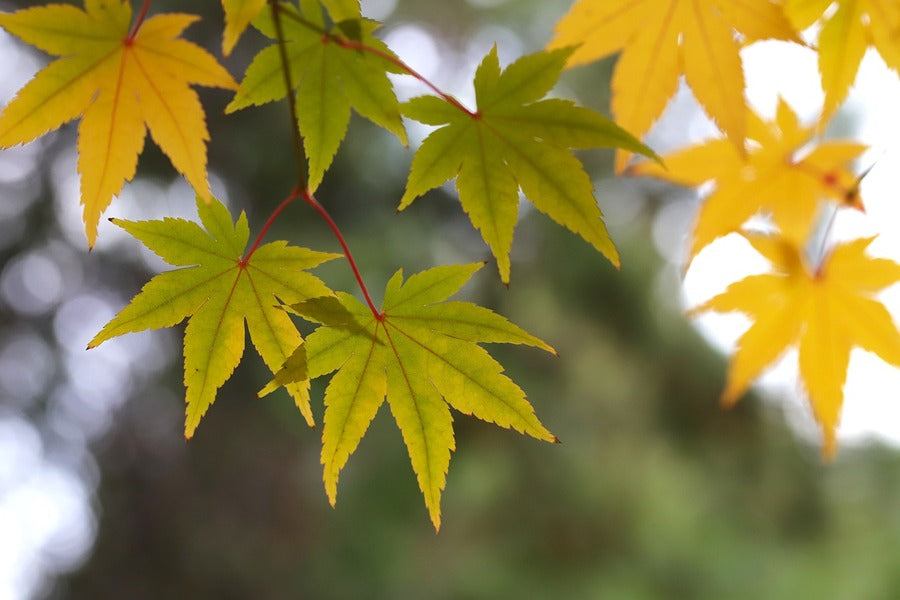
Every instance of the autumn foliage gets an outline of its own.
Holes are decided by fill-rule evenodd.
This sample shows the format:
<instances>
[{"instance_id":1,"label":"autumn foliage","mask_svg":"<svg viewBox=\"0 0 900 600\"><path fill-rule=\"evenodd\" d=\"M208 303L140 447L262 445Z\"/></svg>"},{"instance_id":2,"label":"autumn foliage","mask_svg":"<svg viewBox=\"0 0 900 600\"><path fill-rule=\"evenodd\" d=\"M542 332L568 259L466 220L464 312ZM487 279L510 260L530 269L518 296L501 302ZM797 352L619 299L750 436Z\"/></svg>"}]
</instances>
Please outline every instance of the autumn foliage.
<instances>
[{"instance_id":1,"label":"autumn foliage","mask_svg":"<svg viewBox=\"0 0 900 600\"><path fill-rule=\"evenodd\" d=\"M618 268L619 255L599 210L590 176L573 150L613 147L618 171L709 188L690 236L687 264L719 236L741 234L772 266L772 273L745 278L693 311L745 312L754 322L738 342L722 401L730 406L788 346L798 345L800 369L828 456L834 453L850 350L857 345L900 367L900 333L874 294L900 280L900 264L866 255L869 239L827 246L816 256L805 253L814 230L829 211L863 209L855 161L867 148L852 140L821 140L823 127L844 100L866 48L873 45L890 67L900 71L900 5L891 0L578 0L560 21L548 46L501 67L496 46L483 58L474 76L476 106L468 107L414 71L378 37L378 24L362 16L357 0L222 0L225 24L221 50L227 57L250 24L271 40L255 57L238 84L209 52L180 36L197 18L183 13L148 16L149 0L134 15L129 0L84 0L84 8L57 3L0 14L0 27L57 59L38 73L0 113L0 149L27 142L80 117L77 148L87 246L95 246L100 216L135 174L147 131L195 191L201 224L174 218L140 222L112 220L176 269L157 275L90 341L89 348L125 333L188 322L184 338L185 435L189 438L244 355L246 333L273 376L261 394L285 387L308 424L313 425L309 380L328 375L321 456L326 494L335 503L339 475L385 400L399 427L434 527L440 526L440 500L454 443L451 409L550 442L557 440L540 422L524 393L481 343L523 344L553 353L551 346L486 308L450 299L482 265L437 266L406 278L400 270L387 282L382 307L376 307L337 223L313 195L327 176L354 111L407 144L404 117L435 127L413 155L400 211L430 190L454 179L461 207L490 250L501 282L511 283L511 252L521 194L545 215L582 238ZM291 191L254 237L243 212L236 221L208 189L205 115L194 84L235 90L228 113L284 99L294 136L298 180L284 183ZM745 101L741 48L764 38L804 44L817 51L825 100L819 122L803 124L783 100L772 121L755 114ZM294 202L313 209L338 239L363 299L330 288L307 270L338 257L281 241L262 243L271 223ZM682 77L723 136L661 157L640 141L663 111ZM618 54L612 81L612 119L561 97L549 97L563 70ZM399 103L388 73L417 79L427 94ZM770 233L748 231L746 222L761 215L770 221ZM311 322L317 328L304 339L294 317ZM816 24L817 39L803 31Z\"/></svg>"}]
</instances>

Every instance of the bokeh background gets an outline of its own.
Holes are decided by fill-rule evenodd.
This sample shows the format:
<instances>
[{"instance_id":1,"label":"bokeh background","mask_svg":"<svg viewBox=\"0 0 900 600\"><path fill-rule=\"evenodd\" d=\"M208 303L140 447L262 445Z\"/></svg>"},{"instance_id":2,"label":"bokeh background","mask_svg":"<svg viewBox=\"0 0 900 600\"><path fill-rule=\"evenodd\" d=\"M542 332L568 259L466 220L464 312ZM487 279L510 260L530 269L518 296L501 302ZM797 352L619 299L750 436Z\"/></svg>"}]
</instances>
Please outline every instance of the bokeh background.
<instances>
[{"instance_id":1,"label":"bokeh background","mask_svg":"<svg viewBox=\"0 0 900 600\"><path fill-rule=\"evenodd\" d=\"M36 142L0 153L0 598L854 598L900 598L900 458L894 448L876 440L844 446L834 464L822 465L815 439L797 430L796 408L752 393L728 413L717 408L727 360L684 318L676 254L698 198L656 182L612 178L610 151L581 154L596 182L597 196L624 261L619 273L591 248L524 204L513 250L512 284L507 290L488 267L466 287L463 296L504 314L558 348L558 359L534 350L499 346L490 349L528 394L543 422L563 441L559 446L545 444L457 415L457 450L450 465L440 535L431 527L397 428L383 409L341 477L339 502L332 510L322 489L318 431L309 430L286 395L254 396L269 376L260 360L249 353L189 444L182 438L181 329L129 335L87 352L86 342L164 264L106 223L94 251L87 254L79 214L73 124ZM395 268L414 270L490 257L448 185L396 215L412 150L357 117L318 195L341 226L372 289L379 290ZM467 101L476 64L495 42L504 63L545 45L568 0L363 0L364 14L387 22L382 35L408 63ZM255 231L289 190L294 179L287 109L281 102L225 117L226 92L202 90L212 136L209 165L215 193L236 212L246 210ZM137 175L106 214L130 219L196 215L192 193L149 139ZM5 103L47 59L0 31L0 103ZM295 204L282 216L269 236L318 249L339 250L326 227L310 209ZM565 74L557 91L607 113L611 59ZM204 13L187 36L219 53L222 13L218 2L155 1L153 9ZM689 100L680 102L650 142L660 144L706 126ZM251 31L224 64L238 77L265 40ZM357 290L346 263L336 261L316 271L335 289ZM410 78L395 79L403 98L427 92ZM313 383L314 410L321 423L323 381ZM0 11L44 3L6 0ZM414 145L428 133L410 123ZM852 114L842 126L853 132Z\"/></svg>"}]
</instances>

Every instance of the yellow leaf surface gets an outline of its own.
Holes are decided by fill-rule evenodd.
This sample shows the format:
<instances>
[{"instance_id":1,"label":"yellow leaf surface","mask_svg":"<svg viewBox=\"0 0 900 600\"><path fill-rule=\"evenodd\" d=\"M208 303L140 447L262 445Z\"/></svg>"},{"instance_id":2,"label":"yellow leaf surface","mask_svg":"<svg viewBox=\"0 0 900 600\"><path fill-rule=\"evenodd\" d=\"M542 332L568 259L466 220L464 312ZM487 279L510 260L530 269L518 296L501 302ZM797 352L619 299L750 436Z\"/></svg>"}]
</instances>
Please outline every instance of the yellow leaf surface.
<instances>
[{"instance_id":1,"label":"yellow leaf surface","mask_svg":"<svg viewBox=\"0 0 900 600\"><path fill-rule=\"evenodd\" d=\"M261 10L266 5L266 0L222 0L223 7L225 14L225 21L226 25L224 30L222 47L224 56L228 56L233 49L239 38L251 21Z\"/></svg>"},{"instance_id":2,"label":"yellow leaf surface","mask_svg":"<svg viewBox=\"0 0 900 600\"><path fill-rule=\"evenodd\" d=\"M719 237L738 230L749 218L760 212L768 213L783 235L799 245L807 239L822 200L831 200L845 206L862 207L857 191L857 177L850 168L851 163L867 149L865 145L848 141L826 141L810 146L814 129L800 125L796 115L786 103L781 100L775 120L766 122L750 111L748 118L748 139L752 141L745 156L741 156L735 147L723 139L715 139L663 156L664 167L657 163L640 163L629 171L634 174L655 176L681 185L698 186L708 181L714 182L714 188L701 205L690 240L687 264L707 245Z\"/></svg>"},{"instance_id":3,"label":"yellow leaf surface","mask_svg":"<svg viewBox=\"0 0 900 600\"><path fill-rule=\"evenodd\" d=\"M797 29L804 29L819 21L822 25L818 35L819 67L823 89L825 93L825 105L822 116L823 123L832 116L845 98L856 77L861 60L869 47L874 46L888 65L900 73L900 2L894 0L786 0L785 13ZM836 9L830 10L834 4Z\"/></svg>"},{"instance_id":4,"label":"yellow leaf surface","mask_svg":"<svg viewBox=\"0 0 900 600\"><path fill-rule=\"evenodd\" d=\"M569 66L584 64L621 51L612 79L612 110L617 124L639 136L648 131L676 90L679 77L683 74L701 105L737 148L743 148L747 128L744 95L744 78L736 31L748 42L763 39L797 40L794 30L783 14L779 3L766 0L641 0L578 0L557 25L550 48L580 45L569 60ZM621 170L630 155L620 150L617 157L617 167Z\"/></svg>"},{"instance_id":5,"label":"yellow leaf surface","mask_svg":"<svg viewBox=\"0 0 900 600\"><path fill-rule=\"evenodd\" d=\"M890 260L870 257L865 251L874 238L859 239L836 246L817 269L809 269L796 245L783 238L747 234L748 241L772 264L773 272L748 277L730 285L725 291L691 311L742 312L754 322L738 341L721 400L725 406L733 405L767 366L771 365L789 346L797 345L800 374L808 392L813 413L822 430L824 440L823 455L831 458L836 450L835 431L839 423L843 399L843 388L852 348L858 347L874 353L890 364L900 367L900 333L887 310L872 295L900 280L900 264Z\"/></svg>"},{"instance_id":6,"label":"yellow leaf surface","mask_svg":"<svg viewBox=\"0 0 900 600\"><path fill-rule=\"evenodd\" d=\"M538 420L523 391L503 373L503 369L480 344L485 343L508 343L534 346L556 354L550 346L490 310L466 302L448 301L484 263L438 267L404 278L400 270L388 282L381 311L366 306L348 294L338 292L335 297L314 298L291 306L295 311L311 321L322 325L288 359L261 396L282 385L291 385L337 371L326 388L322 454L323 480L331 505L336 503L339 476L385 399L399 427L435 530L440 528L440 500L455 443L450 409L551 442L559 441Z\"/></svg>"},{"instance_id":7,"label":"yellow leaf surface","mask_svg":"<svg viewBox=\"0 0 900 600\"><path fill-rule=\"evenodd\" d=\"M0 113L0 149L28 142L82 115L78 133L78 169L81 176L81 200L88 244L94 246L99 218L126 181L132 180L147 131L202 198L210 199L206 170L206 142L209 138L202 106L191 84L237 89L236 83L211 55L197 45L177 37L198 17L181 14L163 14L146 19L135 33L130 33L132 15L130 4L121 0L88 0L84 11L69 5L51 5L0 14L0 27L42 50L61 57L39 72Z\"/></svg>"},{"instance_id":8,"label":"yellow leaf surface","mask_svg":"<svg viewBox=\"0 0 900 600\"><path fill-rule=\"evenodd\" d=\"M234 223L225 205L214 199L208 204L197 198L197 206L202 226L192 221L170 218L152 221L114 220L115 224L131 234L168 263L178 268L157 275L90 341L88 349L126 333L173 326L188 318L184 339L185 438L192 437L201 419L215 400L219 389L231 376L244 354L246 331L263 361L274 373L304 341L286 312L280 308L279 302L294 302L329 294L330 290L306 270L338 256L289 245L283 241L270 242L246 251L250 229L244 212ZM309 425L313 426L307 382L299 380L285 386Z\"/></svg>"}]
</instances>

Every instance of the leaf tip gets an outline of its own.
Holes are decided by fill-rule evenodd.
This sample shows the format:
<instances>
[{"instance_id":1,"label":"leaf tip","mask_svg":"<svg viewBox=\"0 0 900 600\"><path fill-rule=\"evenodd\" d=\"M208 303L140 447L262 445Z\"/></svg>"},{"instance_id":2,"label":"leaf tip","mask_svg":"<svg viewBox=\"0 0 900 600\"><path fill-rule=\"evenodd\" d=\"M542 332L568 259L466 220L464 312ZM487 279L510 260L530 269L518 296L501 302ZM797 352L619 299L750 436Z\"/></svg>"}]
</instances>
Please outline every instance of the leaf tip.
<instances>
[{"instance_id":1,"label":"leaf tip","mask_svg":"<svg viewBox=\"0 0 900 600\"><path fill-rule=\"evenodd\" d=\"M267 384L267 385L257 392L257 397L262 398L268 395L280 387L280 385L275 378Z\"/></svg>"},{"instance_id":2,"label":"leaf tip","mask_svg":"<svg viewBox=\"0 0 900 600\"><path fill-rule=\"evenodd\" d=\"M329 503L332 508L336 508L337 492L337 480L331 479L326 475L324 478L325 489L327 498Z\"/></svg>"},{"instance_id":3,"label":"leaf tip","mask_svg":"<svg viewBox=\"0 0 900 600\"><path fill-rule=\"evenodd\" d=\"M837 451L837 442L835 432L832 426L823 425L823 443L821 451L821 457L823 462L830 463L834 461Z\"/></svg>"}]
</instances>

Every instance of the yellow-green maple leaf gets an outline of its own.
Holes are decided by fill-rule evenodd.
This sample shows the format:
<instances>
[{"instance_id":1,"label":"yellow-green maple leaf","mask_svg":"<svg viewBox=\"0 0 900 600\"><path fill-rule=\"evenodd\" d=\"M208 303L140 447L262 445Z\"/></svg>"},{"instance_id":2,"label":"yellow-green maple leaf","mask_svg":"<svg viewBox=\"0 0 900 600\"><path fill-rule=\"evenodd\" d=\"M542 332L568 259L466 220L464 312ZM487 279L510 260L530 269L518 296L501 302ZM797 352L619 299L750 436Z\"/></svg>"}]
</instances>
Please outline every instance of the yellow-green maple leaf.
<instances>
[{"instance_id":1,"label":"yellow-green maple leaf","mask_svg":"<svg viewBox=\"0 0 900 600\"><path fill-rule=\"evenodd\" d=\"M226 24L223 37L223 53L228 56L241 35L246 28L266 4L268 0L222 0ZM331 17L336 21L352 20L361 18L361 12L358 0L307 0L300 0L308 5L316 5L326 7Z\"/></svg>"},{"instance_id":2,"label":"yellow-green maple leaf","mask_svg":"<svg viewBox=\"0 0 900 600\"><path fill-rule=\"evenodd\" d=\"M456 185L463 208L495 256L502 281L508 284L511 266L509 256L518 215L519 187L535 207L591 244L615 265L619 267L618 253L609 236L593 193L593 183L570 148L616 147L655 157L653 152L616 124L598 113L563 99L541 99L555 84L572 49L539 52L521 57L501 72L495 46L485 57L474 76L477 111L470 113L436 96L415 97L403 106L404 115L429 125L443 125L424 140L414 157L400 209L405 209L419 196L457 175Z\"/></svg>"},{"instance_id":3,"label":"yellow-green maple leaf","mask_svg":"<svg viewBox=\"0 0 900 600\"><path fill-rule=\"evenodd\" d=\"M286 39L284 45L292 83L296 88L296 104L298 123L309 165L308 190L315 191L331 164L348 128L352 108L369 120L395 134L405 146L407 140L398 101L386 73L397 68L382 56L392 54L385 44L373 35L378 26L377 22L358 18L340 21L330 30L323 15L323 4L315 0L305 0L298 9L286 4L280 8L282 31ZM238 93L226 109L228 113L253 105L259 105L285 97L287 92L280 48L276 43L260 51L248 67ZM253 23L261 32L274 39L278 36L270 13L262 13ZM326 2L332 20L338 20L333 10L339 15L353 14L355 1ZM359 42L378 51L382 57L346 44ZM360 39L350 40L347 30Z\"/></svg>"},{"instance_id":4,"label":"yellow-green maple leaf","mask_svg":"<svg viewBox=\"0 0 900 600\"><path fill-rule=\"evenodd\" d=\"M236 89L236 82L205 50L177 36L199 17L181 14L162 14L147 19L133 37L129 35L132 13L129 2L121 0L85 0L85 11L69 5L56 4L0 14L0 26L33 46L59 58L38 73L0 113L0 149L28 142L81 116L78 134L78 169L81 175L81 199L88 246L95 244L99 217L125 183L133 178L148 128L153 138L202 198L210 198L206 169L208 136L203 109L192 84Z\"/></svg>"},{"instance_id":5,"label":"yellow-green maple leaf","mask_svg":"<svg viewBox=\"0 0 900 600\"><path fill-rule=\"evenodd\" d=\"M556 26L552 47L580 44L569 60L569 66L584 64L621 51L612 79L612 111L617 124L640 137L648 131L676 90L679 76L683 74L697 99L709 115L739 149L743 147L746 131L744 90L745 84L736 30L748 41L771 38L796 41L796 35L778 3L764 0L578 0ZM616 165L621 169L630 155L619 152Z\"/></svg>"},{"instance_id":6,"label":"yellow-green maple leaf","mask_svg":"<svg viewBox=\"0 0 900 600\"><path fill-rule=\"evenodd\" d=\"M836 450L835 431L839 423L843 397L843 390L851 349L855 346L874 353L890 364L900 367L900 334L886 308L872 296L900 280L900 265L891 260L866 256L866 249L874 238L859 239L836 246L815 271L808 266L797 247L783 238L755 234L746 236L755 249L772 263L773 272L749 277L732 284L723 292L691 311L742 312L752 319L752 326L739 338L721 401L727 406L734 404L763 370L780 356L789 345L798 344L800 374L806 386L814 415L821 427L824 439L823 454L830 458Z\"/></svg>"},{"instance_id":7,"label":"yellow-green maple leaf","mask_svg":"<svg viewBox=\"0 0 900 600\"><path fill-rule=\"evenodd\" d=\"M289 382L320 377L337 370L326 390L322 456L325 489L333 506L336 500L339 473L353 453L385 398L402 434L427 507L436 530L440 525L440 501L451 454L455 447L450 406L462 413L551 442L557 440L538 420L523 391L503 373L503 368L478 343L502 343L525 344L554 352L550 346L489 310L466 302L443 302L463 285L483 264L438 267L412 276L404 282L401 270L388 281L381 313L375 318L372 310L348 294L338 292L337 298L316 299L291 306L306 318L324 324L311 334L262 394Z\"/></svg>"},{"instance_id":8,"label":"yellow-green maple leaf","mask_svg":"<svg viewBox=\"0 0 900 600\"><path fill-rule=\"evenodd\" d=\"M630 169L633 174L651 175L686 186L698 186L711 180L716 185L702 203L691 236L687 264L707 245L719 237L738 230L748 219L761 211L767 212L784 235L798 245L805 243L817 215L821 200L832 200L844 205L863 208L858 193L857 177L849 167L852 162L867 149L865 145L848 141L825 141L811 145L814 129L801 125L792 109L782 99L779 103L775 120L766 122L750 110L748 136L751 141L747 152L743 157L728 140L716 139L664 156L665 169L655 163L641 163Z\"/></svg>"},{"instance_id":9,"label":"yellow-green maple leaf","mask_svg":"<svg viewBox=\"0 0 900 600\"><path fill-rule=\"evenodd\" d=\"M184 340L184 382L186 386L186 439L192 436L200 420L215 399L218 390L230 377L243 355L246 323L253 345L273 374L303 341L287 313L276 305L280 302L291 303L331 293L319 279L304 270L339 256L287 245L283 240L258 246L248 259L243 258L249 235L247 220L244 212L234 224L227 209L214 198L208 205L198 198L197 206L204 229L192 221L170 218L161 220L136 222L114 219L114 223L138 239L168 263L182 268L156 275L88 344L92 348L109 339L126 333L174 326L189 317ZM309 424L314 425L309 403L308 382L298 381L286 387Z\"/></svg>"},{"instance_id":10,"label":"yellow-green maple leaf","mask_svg":"<svg viewBox=\"0 0 900 600\"><path fill-rule=\"evenodd\" d=\"M860 63L868 47L874 46L889 67L900 73L900 2L894 0L787 0L784 11L798 29L806 29L819 20L824 21L818 35L818 61L825 101L822 120L830 118L843 101L856 77ZM837 5L835 10L829 11L833 3Z\"/></svg>"}]
</instances>

